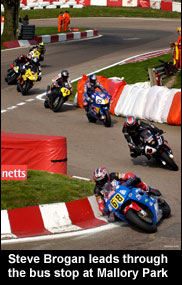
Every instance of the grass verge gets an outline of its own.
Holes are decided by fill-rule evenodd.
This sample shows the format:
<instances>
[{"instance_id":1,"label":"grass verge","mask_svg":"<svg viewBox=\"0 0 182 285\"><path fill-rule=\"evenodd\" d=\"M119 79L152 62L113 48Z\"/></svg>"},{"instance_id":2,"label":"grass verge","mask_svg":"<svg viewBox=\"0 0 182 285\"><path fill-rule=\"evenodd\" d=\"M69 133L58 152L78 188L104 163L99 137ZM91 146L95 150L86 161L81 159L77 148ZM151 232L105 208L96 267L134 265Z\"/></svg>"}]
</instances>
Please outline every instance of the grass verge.
<instances>
[{"instance_id":1,"label":"grass verge","mask_svg":"<svg viewBox=\"0 0 182 285\"><path fill-rule=\"evenodd\" d=\"M23 181L1 181L1 209L9 209L18 208L43 204L65 202L82 199L94 194L93 193L94 183L86 181L68 177L60 174L53 174L42 171L28 170L28 179Z\"/></svg>"}]
</instances>

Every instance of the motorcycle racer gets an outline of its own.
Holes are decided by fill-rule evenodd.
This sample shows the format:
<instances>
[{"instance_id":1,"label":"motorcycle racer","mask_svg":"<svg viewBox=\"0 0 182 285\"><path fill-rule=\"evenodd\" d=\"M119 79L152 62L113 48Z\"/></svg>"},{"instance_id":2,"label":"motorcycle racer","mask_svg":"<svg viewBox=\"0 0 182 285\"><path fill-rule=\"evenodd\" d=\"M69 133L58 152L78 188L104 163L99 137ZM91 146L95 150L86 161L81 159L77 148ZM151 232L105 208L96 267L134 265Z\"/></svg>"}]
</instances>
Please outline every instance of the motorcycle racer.
<instances>
[{"instance_id":1,"label":"motorcycle racer","mask_svg":"<svg viewBox=\"0 0 182 285\"><path fill-rule=\"evenodd\" d=\"M29 50L29 54L31 51L38 50L36 51L40 52L41 56L40 57L44 55L46 50L45 46L43 42L40 42L40 43L30 48L32 49Z\"/></svg>"},{"instance_id":2,"label":"motorcycle racer","mask_svg":"<svg viewBox=\"0 0 182 285\"><path fill-rule=\"evenodd\" d=\"M89 76L89 80L87 80L87 81L84 85L84 89L83 104L85 111L88 112L89 108L89 104L91 101L91 96L95 91L96 88L99 88L103 93L107 93L107 92L103 87L97 80L97 76L94 74L93 74Z\"/></svg>"},{"instance_id":3,"label":"motorcycle racer","mask_svg":"<svg viewBox=\"0 0 182 285\"><path fill-rule=\"evenodd\" d=\"M14 65L19 67L20 68L20 72L23 66L24 65L29 62L30 59L29 59L28 55L24 54L21 55L15 59L15 61L13 63Z\"/></svg>"},{"instance_id":4,"label":"motorcycle racer","mask_svg":"<svg viewBox=\"0 0 182 285\"><path fill-rule=\"evenodd\" d=\"M120 185L123 185L127 187L131 186L140 188L148 193L148 194L156 196L160 196L161 194L159 190L155 189L152 188L145 183L141 181L141 179L131 172L125 173L115 172L109 173L107 169L103 167L101 167L94 170L93 178L96 184L94 188L94 194L96 198L99 208L103 215L107 215L109 214L106 209L107 194L104 190L104 186L108 183L110 183L112 188L113 185L114 187L114 180L119 181Z\"/></svg>"},{"instance_id":5,"label":"motorcycle racer","mask_svg":"<svg viewBox=\"0 0 182 285\"><path fill-rule=\"evenodd\" d=\"M130 156L134 158L142 154L142 143L140 139L140 134L143 130L148 129L154 134L159 134L160 136L163 132L162 130L157 128L154 124L150 123L150 124L145 123L140 120L137 119L133 116L127 116L124 123L122 130L122 131L130 149Z\"/></svg>"},{"instance_id":6,"label":"motorcycle racer","mask_svg":"<svg viewBox=\"0 0 182 285\"><path fill-rule=\"evenodd\" d=\"M71 82L69 78L69 74L68 70L62 70L60 74L59 74L54 78L52 80L51 91L55 90L58 87L63 87L63 86L69 89L72 95L73 91L73 88Z\"/></svg>"},{"instance_id":7,"label":"motorcycle racer","mask_svg":"<svg viewBox=\"0 0 182 285\"><path fill-rule=\"evenodd\" d=\"M23 65L21 73L23 74L29 66L31 66L37 70L38 78L37 82L38 81L42 80L41 79L42 71L41 66L40 64L37 56L33 57L29 54L27 56L28 61Z\"/></svg>"}]
</instances>

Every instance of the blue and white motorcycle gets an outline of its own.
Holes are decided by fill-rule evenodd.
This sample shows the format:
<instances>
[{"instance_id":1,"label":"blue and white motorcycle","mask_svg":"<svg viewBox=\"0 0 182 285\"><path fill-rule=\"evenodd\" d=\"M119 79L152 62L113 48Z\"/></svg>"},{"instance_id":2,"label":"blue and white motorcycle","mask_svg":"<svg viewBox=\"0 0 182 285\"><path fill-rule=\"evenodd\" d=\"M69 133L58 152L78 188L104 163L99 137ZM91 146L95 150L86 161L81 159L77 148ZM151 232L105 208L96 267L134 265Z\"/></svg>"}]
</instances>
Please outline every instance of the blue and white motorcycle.
<instances>
[{"instance_id":1,"label":"blue and white motorcycle","mask_svg":"<svg viewBox=\"0 0 182 285\"><path fill-rule=\"evenodd\" d=\"M160 196L153 196L150 193L146 192L139 188L128 187L121 185L120 186L118 181L114 181L115 185L114 187L108 182L105 187L102 191L103 191L104 196L107 195L106 208L108 212L113 213L115 217L125 221L131 224L148 233L153 233L157 231L157 226L160 220L164 219L169 217L171 211L169 206L164 199Z\"/></svg>"},{"instance_id":2,"label":"blue and white motorcycle","mask_svg":"<svg viewBox=\"0 0 182 285\"><path fill-rule=\"evenodd\" d=\"M101 92L97 91L95 91L91 96L91 101L89 104L89 110L87 113L87 117L89 121L90 122L94 123L98 120L103 121L103 122L106 127L110 127L111 125L111 120L110 111L109 113L111 97L108 93L105 94Z\"/></svg>"}]
</instances>

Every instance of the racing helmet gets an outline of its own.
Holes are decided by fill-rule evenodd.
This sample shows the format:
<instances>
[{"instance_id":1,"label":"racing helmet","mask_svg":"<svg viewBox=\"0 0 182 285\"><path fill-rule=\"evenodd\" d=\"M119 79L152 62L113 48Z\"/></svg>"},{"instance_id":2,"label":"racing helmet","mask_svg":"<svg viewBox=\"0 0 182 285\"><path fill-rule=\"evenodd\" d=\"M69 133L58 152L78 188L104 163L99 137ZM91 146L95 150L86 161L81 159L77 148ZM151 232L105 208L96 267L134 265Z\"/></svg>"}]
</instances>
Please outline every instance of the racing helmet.
<instances>
[{"instance_id":1,"label":"racing helmet","mask_svg":"<svg viewBox=\"0 0 182 285\"><path fill-rule=\"evenodd\" d=\"M177 30L179 32L181 32L181 27L178 27Z\"/></svg>"},{"instance_id":2,"label":"racing helmet","mask_svg":"<svg viewBox=\"0 0 182 285\"><path fill-rule=\"evenodd\" d=\"M95 74L93 74L89 76L89 80L92 86L93 84L95 86L97 78Z\"/></svg>"},{"instance_id":3,"label":"racing helmet","mask_svg":"<svg viewBox=\"0 0 182 285\"><path fill-rule=\"evenodd\" d=\"M69 76L69 72L66 70L62 70L61 72L61 76L65 82L67 80Z\"/></svg>"},{"instance_id":4,"label":"racing helmet","mask_svg":"<svg viewBox=\"0 0 182 285\"><path fill-rule=\"evenodd\" d=\"M110 182L110 178L109 173L106 168L102 167L100 168L98 168L94 171L93 178L96 183L99 187L102 187L106 184L104 183Z\"/></svg>"},{"instance_id":5,"label":"racing helmet","mask_svg":"<svg viewBox=\"0 0 182 285\"><path fill-rule=\"evenodd\" d=\"M40 42L39 45L40 47L44 47L44 42Z\"/></svg>"},{"instance_id":6,"label":"racing helmet","mask_svg":"<svg viewBox=\"0 0 182 285\"><path fill-rule=\"evenodd\" d=\"M44 50L45 49L44 42L40 42L38 46L39 50Z\"/></svg>"},{"instance_id":7,"label":"racing helmet","mask_svg":"<svg viewBox=\"0 0 182 285\"><path fill-rule=\"evenodd\" d=\"M127 116L125 122L126 127L127 125L128 130L133 132L137 130L135 129L137 129L139 124L138 125L138 120L133 116Z\"/></svg>"}]
</instances>

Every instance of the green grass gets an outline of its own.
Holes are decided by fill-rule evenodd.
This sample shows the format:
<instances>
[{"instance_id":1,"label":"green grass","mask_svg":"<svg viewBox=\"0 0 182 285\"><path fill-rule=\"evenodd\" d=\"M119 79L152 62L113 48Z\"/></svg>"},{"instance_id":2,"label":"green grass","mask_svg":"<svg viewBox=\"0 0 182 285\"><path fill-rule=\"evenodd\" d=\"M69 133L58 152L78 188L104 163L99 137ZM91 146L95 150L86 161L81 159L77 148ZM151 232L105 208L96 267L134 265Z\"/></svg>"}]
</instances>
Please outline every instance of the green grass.
<instances>
[{"instance_id":1,"label":"green grass","mask_svg":"<svg viewBox=\"0 0 182 285\"><path fill-rule=\"evenodd\" d=\"M144 17L144 18L148 17L153 18L178 18L182 17L180 13L167 11L159 10L148 8L143 8L135 7L137 8L117 7L96 7L92 6L90 7L85 7L82 9L76 9L72 8L66 9L60 9L64 12L65 10L69 10L71 18L74 17ZM21 10L20 12L20 16L23 17L27 14L28 15L30 19L52 18L58 18L58 17L60 10L59 8L55 9L32 10L26 11L28 10Z\"/></svg>"},{"instance_id":2,"label":"green grass","mask_svg":"<svg viewBox=\"0 0 182 285\"><path fill-rule=\"evenodd\" d=\"M1 209L9 209L25 207L29 206L33 206L41 204L47 204L51 203L66 202L74 200L77 200L93 195L93 191L94 185L92 182L85 181L68 177L60 174L52 174L42 171L28 170L28 179L23 181L1 181Z\"/></svg>"},{"instance_id":3,"label":"green grass","mask_svg":"<svg viewBox=\"0 0 182 285\"><path fill-rule=\"evenodd\" d=\"M45 35L58 34L58 27L37 27L35 30L35 35L37 36L41 35ZM89 30L89 28L87 29L80 28L79 31L82 31ZM65 32L67 33L71 32L69 31Z\"/></svg>"}]
</instances>

